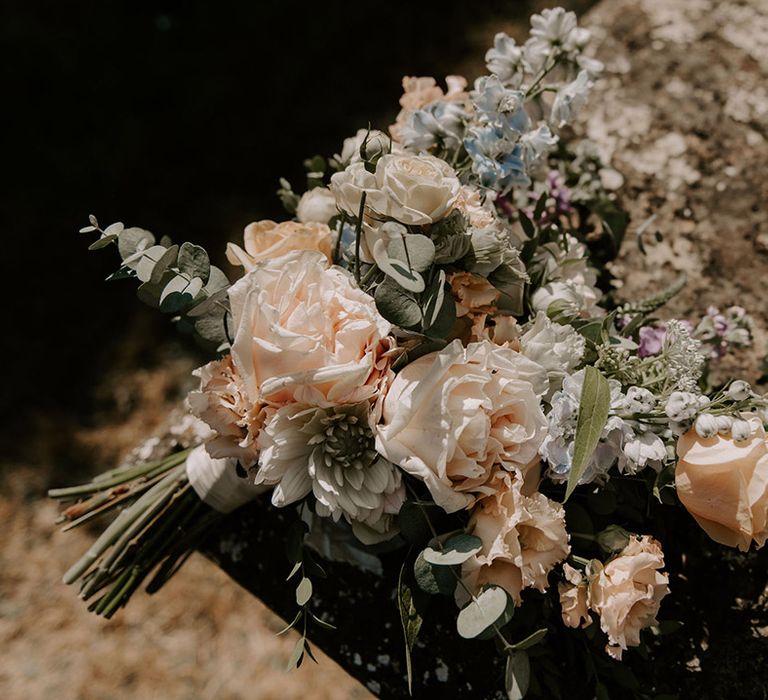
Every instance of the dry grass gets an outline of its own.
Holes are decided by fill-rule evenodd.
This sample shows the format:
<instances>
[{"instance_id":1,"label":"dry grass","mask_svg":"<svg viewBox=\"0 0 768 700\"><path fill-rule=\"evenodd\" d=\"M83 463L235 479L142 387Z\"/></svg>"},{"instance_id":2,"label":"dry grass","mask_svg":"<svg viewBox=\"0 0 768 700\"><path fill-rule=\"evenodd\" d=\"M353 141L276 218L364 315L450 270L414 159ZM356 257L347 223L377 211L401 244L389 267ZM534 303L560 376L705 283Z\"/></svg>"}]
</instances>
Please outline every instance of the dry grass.
<instances>
[{"instance_id":1,"label":"dry grass","mask_svg":"<svg viewBox=\"0 0 768 700\"><path fill-rule=\"evenodd\" d=\"M0 555L0 697L4 700L33 700L52 697L58 700L119 700L123 698L268 699L307 698L307 688L317 700L349 700L370 697L366 690L322 653L317 666L310 662L297 671L285 673L284 668L296 635L275 636L283 622L204 557L195 554L180 573L156 597L139 594L109 622L88 613L73 588L63 586L60 580L63 572L91 541L91 533L76 531L63 534L54 529L57 505L38 498L24 498L40 478L37 471L19 468L6 470L0 502L0 522L4 523Z\"/></svg>"}]
</instances>

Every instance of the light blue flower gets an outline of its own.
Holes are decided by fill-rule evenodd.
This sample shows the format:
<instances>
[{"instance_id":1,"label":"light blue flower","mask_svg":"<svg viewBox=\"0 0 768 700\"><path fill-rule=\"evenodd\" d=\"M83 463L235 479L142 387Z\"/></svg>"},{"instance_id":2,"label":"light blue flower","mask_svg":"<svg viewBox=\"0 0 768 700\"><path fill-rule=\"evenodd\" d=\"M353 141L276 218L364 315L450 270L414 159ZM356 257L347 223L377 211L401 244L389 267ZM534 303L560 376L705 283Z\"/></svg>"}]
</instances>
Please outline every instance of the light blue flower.
<instances>
[{"instance_id":1,"label":"light blue flower","mask_svg":"<svg viewBox=\"0 0 768 700\"><path fill-rule=\"evenodd\" d=\"M472 161L472 171L478 178L482 186L504 194L515 185L527 186L530 182L523 158L523 151L520 145L506 138L504 131L500 126L473 127L464 141L465 148Z\"/></svg>"},{"instance_id":2,"label":"light blue flower","mask_svg":"<svg viewBox=\"0 0 768 700\"><path fill-rule=\"evenodd\" d=\"M417 151L429 150L439 144L450 150L458 148L461 143L468 117L462 106L455 102L438 101L411 113L401 131L401 141L406 148Z\"/></svg>"},{"instance_id":3,"label":"light blue flower","mask_svg":"<svg viewBox=\"0 0 768 700\"><path fill-rule=\"evenodd\" d=\"M498 76L491 75L478 78L475 83L475 89L470 92L470 98L478 114L479 120L486 124L500 124L505 130L509 130L522 134L529 130L530 120L524 108L524 93L504 87Z\"/></svg>"},{"instance_id":4,"label":"light blue flower","mask_svg":"<svg viewBox=\"0 0 768 700\"><path fill-rule=\"evenodd\" d=\"M494 38L494 46L486 52L485 58L487 69L504 83L519 87L525 73L523 48L517 45L514 39L503 32L498 32Z\"/></svg>"}]
</instances>

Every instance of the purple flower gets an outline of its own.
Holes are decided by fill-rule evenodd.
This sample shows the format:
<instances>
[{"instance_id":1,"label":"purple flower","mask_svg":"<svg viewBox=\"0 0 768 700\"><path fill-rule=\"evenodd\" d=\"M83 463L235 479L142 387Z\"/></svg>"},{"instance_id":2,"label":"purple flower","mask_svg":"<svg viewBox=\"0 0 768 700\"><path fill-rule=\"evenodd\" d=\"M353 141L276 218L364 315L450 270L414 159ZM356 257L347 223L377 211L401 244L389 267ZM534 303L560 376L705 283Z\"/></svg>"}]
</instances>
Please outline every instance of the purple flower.
<instances>
[{"instance_id":1,"label":"purple flower","mask_svg":"<svg viewBox=\"0 0 768 700\"><path fill-rule=\"evenodd\" d=\"M639 342L638 357L643 358L658 355L661 351L666 332L666 326L661 326L657 327L644 327L639 330Z\"/></svg>"}]
</instances>

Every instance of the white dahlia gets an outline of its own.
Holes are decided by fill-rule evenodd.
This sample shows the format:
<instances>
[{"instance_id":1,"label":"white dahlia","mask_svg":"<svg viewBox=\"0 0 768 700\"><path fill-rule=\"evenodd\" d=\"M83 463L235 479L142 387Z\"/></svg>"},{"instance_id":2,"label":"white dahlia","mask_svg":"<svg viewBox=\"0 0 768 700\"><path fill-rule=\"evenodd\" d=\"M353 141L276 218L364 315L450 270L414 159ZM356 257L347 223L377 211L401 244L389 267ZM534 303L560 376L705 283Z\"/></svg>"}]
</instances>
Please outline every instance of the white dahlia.
<instances>
[{"instance_id":1,"label":"white dahlia","mask_svg":"<svg viewBox=\"0 0 768 700\"><path fill-rule=\"evenodd\" d=\"M260 450L259 465L255 482L275 486L272 498L273 505L280 507L299 500L312 493L316 499L316 514L337 520L343 516L351 525L356 536L364 543L370 544L389 539L397 533L392 516L398 513L405 497L400 471L397 467L377 454L370 424L370 402L321 408L290 404L270 412L258 441Z\"/></svg>"}]
</instances>

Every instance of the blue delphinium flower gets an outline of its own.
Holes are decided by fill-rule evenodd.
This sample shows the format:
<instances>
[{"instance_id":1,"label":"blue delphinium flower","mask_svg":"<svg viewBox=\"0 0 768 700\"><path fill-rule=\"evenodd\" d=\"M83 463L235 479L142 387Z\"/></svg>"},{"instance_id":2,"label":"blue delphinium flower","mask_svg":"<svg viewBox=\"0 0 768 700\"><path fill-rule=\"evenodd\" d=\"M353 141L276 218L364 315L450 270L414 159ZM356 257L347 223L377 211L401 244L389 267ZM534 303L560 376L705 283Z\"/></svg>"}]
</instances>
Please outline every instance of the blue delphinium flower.
<instances>
[{"instance_id":1,"label":"blue delphinium flower","mask_svg":"<svg viewBox=\"0 0 768 700\"><path fill-rule=\"evenodd\" d=\"M472 169L483 187L496 190L503 194L516 185L526 186L530 183L523 158L523 151L520 145L506 136L501 126L472 127L464 141L465 148L472 161Z\"/></svg>"}]
</instances>

